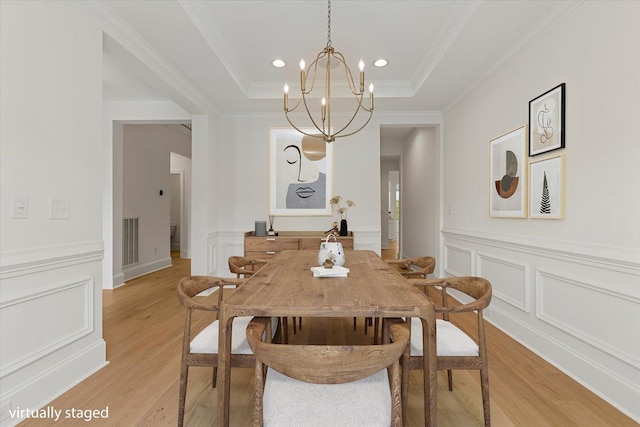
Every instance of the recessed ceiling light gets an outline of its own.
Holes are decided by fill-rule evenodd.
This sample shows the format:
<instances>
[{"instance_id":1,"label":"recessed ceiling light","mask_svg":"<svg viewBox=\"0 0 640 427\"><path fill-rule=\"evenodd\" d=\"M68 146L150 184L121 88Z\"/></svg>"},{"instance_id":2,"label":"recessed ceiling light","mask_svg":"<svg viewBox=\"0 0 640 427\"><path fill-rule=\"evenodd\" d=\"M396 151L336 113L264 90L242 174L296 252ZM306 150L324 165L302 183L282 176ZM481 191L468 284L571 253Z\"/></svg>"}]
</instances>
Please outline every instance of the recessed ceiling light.
<instances>
[{"instance_id":1,"label":"recessed ceiling light","mask_svg":"<svg viewBox=\"0 0 640 427\"><path fill-rule=\"evenodd\" d=\"M282 60L280 59L276 59L272 61L272 65L277 68L281 68L285 67L286 63Z\"/></svg>"},{"instance_id":2,"label":"recessed ceiling light","mask_svg":"<svg viewBox=\"0 0 640 427\"><path fill-rule=\"evenodd\" d=\"M374 62L374 66L377 67L386 67L384 66L388 65L388 60L381 58L382 59L378 59Z\"/></svg>"}]
</instances>

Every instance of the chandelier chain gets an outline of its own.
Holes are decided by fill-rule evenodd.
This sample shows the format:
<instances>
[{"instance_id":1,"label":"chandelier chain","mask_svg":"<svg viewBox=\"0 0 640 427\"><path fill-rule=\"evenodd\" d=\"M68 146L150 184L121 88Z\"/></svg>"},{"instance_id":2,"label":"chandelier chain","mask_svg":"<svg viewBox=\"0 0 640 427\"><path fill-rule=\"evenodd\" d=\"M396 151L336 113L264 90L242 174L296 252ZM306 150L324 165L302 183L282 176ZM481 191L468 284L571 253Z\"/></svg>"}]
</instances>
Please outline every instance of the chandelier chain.
<instances>
[{"instance_id":1,"label":"chandelier chain","mask_svg":"<svg viewBox=\"0 0 640 427\"><path fill-rule=\"evenodd\" d=\"M327 47L331 47L332 43L331 38L331 2L332 1L328 0L328 4L327 29Z\"/></svg>"}]
</instances>

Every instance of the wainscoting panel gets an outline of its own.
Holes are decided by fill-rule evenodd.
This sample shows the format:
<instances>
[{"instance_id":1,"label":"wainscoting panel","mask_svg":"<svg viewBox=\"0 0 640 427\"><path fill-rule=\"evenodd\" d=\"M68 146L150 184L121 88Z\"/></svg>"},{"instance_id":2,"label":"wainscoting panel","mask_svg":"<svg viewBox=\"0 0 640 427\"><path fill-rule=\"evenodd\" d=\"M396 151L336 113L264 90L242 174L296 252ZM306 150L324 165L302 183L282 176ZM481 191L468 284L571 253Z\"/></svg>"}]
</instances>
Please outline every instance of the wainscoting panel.
<instances>
[{"instance_id":1,"label":"wainscoting panel","mask_svg":"<svg viewBox=\"0 0 640 427\"><path fill-rule=\"evenodd\" d=\"M44 406L73 386L104 366L106 362L106 344L102 337L102 242L81 242L68 245L30 250L1 253L2 263L0 270L0 333L2 340L0 351L0 397L1 409L21 407L35 410ZM18 423L21 419L2 414L0 425L9 427Z\"/></svg>"},{"instance_id":2,"label":"wainscoting panel","mask_svg":"<svg viewBox=\"0 0 640 427\"><path fill-rule=\"evenodd\" d=\"M536 293L537 297L536 316L543 321L593 346L635 366L640 368L640 342L638 328L640 317L639 306L640 300L631 296L621 295L591 284L574 280L564 276L542 271L536 271ZM580 301L580 306L573 310L567 310L567 301ZM618 340L620 332L627 335L627 339Z\"/></svg>"},{"instance_id":3,"label":"wainscoting panel","mask_svg":"<svg viewBox=\"0 0 640 427\"><path fill-rule=\"evenodd\" d=\"M574 242L546 241L533 237L519 236L446 228L442 230L444 272L455 276L473 274L486 278L492 283L494 297L485 318L490 322L632 418L640 423L640 328L640 251L627 248L598 248L579 245Z\"/></svg>"},{"instance_id":4,"label":"wainscoting panel","mask_svg":"<svg viewBox=\"0 0 640 427\"><path fill-rule=\"evenodd\" d=\"M2 331L3 345L0 352L0 359L3 363L0 372L0 378L5 376L44 356L53 352L76 340L93 332L93 293L94 281L90 278L81 281L61 285L44 292L37 293L23 298L0 303L0 327ZM33 313L46 314L46 323L34 322Z\"/></svg>"},{"instance_id":5,"label":"wainscoting panel","mask_svg":"<svg viewBox=\"0 0 640 427\"><path fill-rule=\"evenodd\" d=\"M478 254L477 269L476 275L490 280L492 284L493 296L525 312L530 312L528 269L526 265L512 261L510 261L485 254Z\"/></svg>"},{"instance_id":6,"label":"wainscoting panel","mask_svg":"<svg viewBox=\"0 0 640 427\"><path fill-rule=\"evenodd\" d=\"M445 258L443 264L445 272L452 276L467 276L474 275L473 256L473 251L469 249L454 245L445 243L444 246L444 256Z\"/></svg>"}]
</instances>

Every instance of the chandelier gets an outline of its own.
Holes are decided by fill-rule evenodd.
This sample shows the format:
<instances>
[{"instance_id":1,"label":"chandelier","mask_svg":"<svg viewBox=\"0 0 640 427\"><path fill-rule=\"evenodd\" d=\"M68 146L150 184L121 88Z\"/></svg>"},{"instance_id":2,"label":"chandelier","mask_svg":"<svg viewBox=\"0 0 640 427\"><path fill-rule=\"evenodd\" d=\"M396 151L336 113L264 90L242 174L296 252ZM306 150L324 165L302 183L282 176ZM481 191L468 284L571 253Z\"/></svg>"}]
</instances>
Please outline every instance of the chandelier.
<instances>
[{"instance_id":1,"label":"chandelier","mask_svg":"<svg viewBox=\"0 0 640 427\"><path fill-rule=\"evenodd\" d=\"M371 119L374 107L373 90L373 84L369 84L369 108L363 106L364 88L365 84L364 75L364 62L359 60L359 87L356 89L351 72L342 54L333 49L331 39L331 0L328 4L327 31L327 44L307 69L304 60L300 60L300 96L294 107L289 109L289 86L285 82L284 89L284 111L288 122L297 130L305 135L322 138L329 143L340 137L344 137L352 135L363 129ZM355 97L356 105L355 110L344 126L334 132L331 111L331 69L343 67L350 92ZM305 108L306 112L314 126L320 134L303 131L291 121L289 113L294 111L302 104ZM324 68L324 92L319 105L315 106L316 112L312 113L309 106L308 99L313 97L313 92L318 74L322 74ZM368 113L368 117L363 125L353 131L356 126L349 128L361 111Z\"/></svg>"}]
</instances>

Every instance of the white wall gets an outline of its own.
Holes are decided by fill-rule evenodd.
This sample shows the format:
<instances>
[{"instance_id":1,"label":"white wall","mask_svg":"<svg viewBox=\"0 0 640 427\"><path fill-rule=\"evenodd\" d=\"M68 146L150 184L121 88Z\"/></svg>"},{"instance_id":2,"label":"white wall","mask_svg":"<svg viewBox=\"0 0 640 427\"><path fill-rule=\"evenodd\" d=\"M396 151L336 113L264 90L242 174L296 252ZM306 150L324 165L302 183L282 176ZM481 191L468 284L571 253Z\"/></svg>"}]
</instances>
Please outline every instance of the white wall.
<instances>
[{"instance_id":1,"label":"white wall","mask_svg":"<svg viewBox=\"0 0 640 427\"><path fill-rule=\"evenodd\" d=\"M181 125L157 124L124 125L123 140L123 217L139 218L139 263L123 269L125 280L171 266L170 248L170 163L171 151L190 157L191 139L189 134L181 129Z\"/></svg>"},{"instance_id":2,"label":"white wall","mask_svg":"<svg viewBox=\"0 0 640 427\"><path fill-rule=\"evenodd\" d=\"M0 425L16 425L19 419L9 417L8 410L18 408L38 408L104 365L106 349L102 336L101 260L103 255L102 236L102 103L102 34L82 5L74 2L2 2L0 6L0 140L1 238L0 297L0 407L3 411ZM69 200L70 214L68 219L49 219L50 198ZM28 197L28 218L14 219L9 216L12 195Z\"/></svg>"},{"instance_id":3,"label":"white wall","mask_svg":"<svg viewBox=\"0 0 640 427\"><path fill-rule=\"evenodd\" d=\"M437 256L438 216L437 190L438 186L438 155L437 136L436 127L419 128L412 132L402 146L401 171L401 231L402 235L401 240L400 254L402 258L407 258L423 256Z\"/></svg>"},{"instance_id":4,"label":"white wall","mask_svg":"<svg viewBox=\"0 0 640 427\"><path fill-rule=\"evenodd\" d=\"M640 57L638 53L640 2L584 2L560 23L523 52L498 75L459 102L445 114L444 145L443 204L452 208L443 217L444 256L442 262L446 274L453 275L481 275L493 282L494 290L489 319L512 336L635 419L640 420L640 267L640 147L637 128L638 104L640 97ZM560 220L504 219L488 217L488 140L527 123L529 101L562 82L566 82L566 149L552 153L565 155L565 218Z\"/></svg>"}]
</instances>

